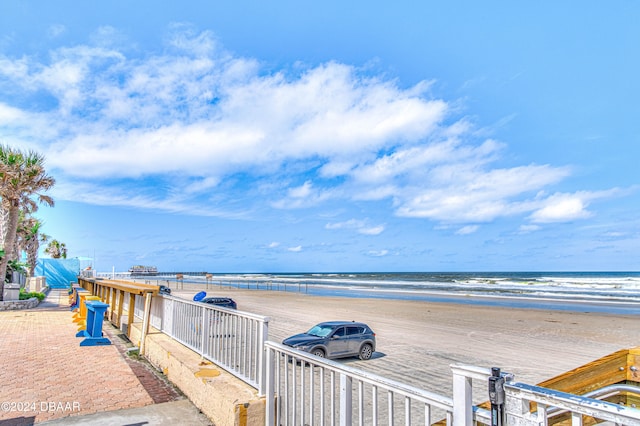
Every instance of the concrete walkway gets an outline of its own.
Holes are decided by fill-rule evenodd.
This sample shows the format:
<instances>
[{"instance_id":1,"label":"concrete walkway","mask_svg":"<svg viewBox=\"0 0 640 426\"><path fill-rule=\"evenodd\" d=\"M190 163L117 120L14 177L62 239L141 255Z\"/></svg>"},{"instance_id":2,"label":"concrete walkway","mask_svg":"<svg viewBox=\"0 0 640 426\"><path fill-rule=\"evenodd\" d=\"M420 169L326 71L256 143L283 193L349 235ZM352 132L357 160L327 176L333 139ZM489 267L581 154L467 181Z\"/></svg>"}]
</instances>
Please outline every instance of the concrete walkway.
<instances>
[{"instance_id":1,"label":"concrete walkway","mask_svg":"<svg viewBox=\"0 0 640 426\"><path fill-rule=\"evenodd\" d=\"M70 417L45 422L39 424L45 426L51 426L58 425L62 426L71 425L105 426L158 425L205 425L212 424L186 399L177 401L162 403L144 407L110 411L91 415Z\"/></svg>"},{"instance_id":2,"label":"concrete walkway","mask_svg":"<svg viewBox=\"0 0 640 426\"><path fill-rule=\"evenodd\" d=\"M104 334L113 344L107 346L79 347L81 338L75 338L78 326L73 323L66 290L51 290L46 299L32 310L0 311L0 426L15 426L41 424L125 425L129 424L162 425L211 425L210 421L177 390L145 362L133 359L125 354L129 343L119 336L119 331L104 322Z\"/></svg>"}]
</instances>

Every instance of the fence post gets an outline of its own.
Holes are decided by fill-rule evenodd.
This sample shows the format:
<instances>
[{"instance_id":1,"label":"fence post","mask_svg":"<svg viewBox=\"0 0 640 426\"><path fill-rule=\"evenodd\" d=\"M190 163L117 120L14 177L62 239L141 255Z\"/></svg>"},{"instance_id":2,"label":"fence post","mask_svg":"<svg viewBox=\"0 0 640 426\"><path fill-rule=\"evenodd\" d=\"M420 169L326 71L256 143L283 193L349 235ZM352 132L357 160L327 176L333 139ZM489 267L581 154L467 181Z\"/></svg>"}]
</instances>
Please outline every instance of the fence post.
<instances>
[{"instance_id":1,"label":"fence post","mask_svg":"<svg viewBox=\"0 0 640 426\"><path fill-rule=\"evenodd\" d=\"M150 292L145 292L144 294L145 300L145 304L143 316L143 322L141 334L141 340L139 350L140 355L144 355L146 337L148 333L150 313L151 309L152 293Z\"/></svg>"},{"instance_id":2,"label":"fence post","mask_svg":"<svg viewBox=\"0 0 640 426\"><path fill-rule=\"evenodd\" d=\"M339 423L342 426L350 426L352 423L352 377L348 376L344 373L340 373L340 418Z\"/></svg>"},{"instance_id":3,"label":"fence post","mask_svg":"<svg viewBox=\"0 0 640 426\"><path fill-rule=\"evenodd\" d=\"M205 353L205 343L207 342L209 335L209 327L208 314L209 310L204 308L204 306L200 307L202 311L202 324L201 331L202 329L201 342L201 357L204 357Z\"/></svg>"},{"instance_id":4,"label":"fence post","mask_svg":"<svg viewBox=\"0 0 640 426\"><path fill-rule=\"evenodd\" d=\"M275 426L275 369L274 350L263 345L266 357L266 369L265 380L261 380L263 384L266 380L265 384L266 400L265 414L266 426Z\"/></svg>"},{"instance_id":5,"label":"fence post","mask_svg":"<svg viewBox=\"0 0 640 426\"><path fill-rule=\"evenodd\" d=\"M173 319L173 301L167 297L163 297L162 314L162 329L161 331L171 337L173 337L172 327Z\"/></svg>"},{"instance_id":6,"label":"fence post","mask_svg":"<svg viewBox=\"0 0 640 426\"><path fill-rule=\"evenodd\" d=\"M268 333L268 324L269 318L267 318L263 321L261 321L259 327L260 327L257 345L257 357L258 369L257 373L258 389L258 393L260 396L264 395L266 391L265 388L266 372L269 368L273 368L273 366L269 365L267 360L265 360L265 343L267 339ZM268 365L265 366L265 361Z\"/></svg>"},{"instance_id":7,"label":"fence post","mask_svg":"<svg viewBox=\"0 0 640 426\"><path fill-rule=\"evenodd\" d=\"M472 378L466 376L462 368L458 368L455 366L451 366L453 374L453 426L472 426L473 422L472 384Z\"/></svg>"}]
</instances>

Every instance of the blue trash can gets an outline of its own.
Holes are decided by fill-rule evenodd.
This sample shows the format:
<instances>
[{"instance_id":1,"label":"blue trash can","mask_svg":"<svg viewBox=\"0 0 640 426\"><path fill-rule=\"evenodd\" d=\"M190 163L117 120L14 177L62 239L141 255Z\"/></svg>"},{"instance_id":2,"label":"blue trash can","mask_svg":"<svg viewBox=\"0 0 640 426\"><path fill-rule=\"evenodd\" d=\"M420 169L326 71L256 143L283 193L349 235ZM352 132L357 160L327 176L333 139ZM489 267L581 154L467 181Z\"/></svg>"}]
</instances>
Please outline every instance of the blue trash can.
<instances>
[{"instance_id":1,"label":"blue trash can","mask_svg":"<svg viewBox=\"0 0 640 426\"><path fill-rule=\"evenodd\" d=\"M103 337L102 326L106 310L109 305L99 301L87 301L85 304L87 308L86 329L79 331L76 335L76 337L85 337L79 346L87 346L108 345L112 344L108 338Z\"/></svg>"}]
</instances>

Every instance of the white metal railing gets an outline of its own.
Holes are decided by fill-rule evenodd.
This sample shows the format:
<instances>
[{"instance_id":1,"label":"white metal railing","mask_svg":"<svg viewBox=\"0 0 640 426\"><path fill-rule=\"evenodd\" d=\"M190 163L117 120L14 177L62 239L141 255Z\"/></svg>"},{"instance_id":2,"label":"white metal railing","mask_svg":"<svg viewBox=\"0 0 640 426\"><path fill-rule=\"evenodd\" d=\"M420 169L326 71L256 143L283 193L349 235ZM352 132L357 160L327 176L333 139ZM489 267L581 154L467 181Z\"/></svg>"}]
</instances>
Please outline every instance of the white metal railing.
<instances>
[{"instance_id":1,"label":"white metal railing","mask_svg":"<svg viewBox=\"0 0 640 426\"><path fill-rule=\"evenodd\" d=\"M580 426L586 423L584 418L592 418L589 424L608 422L613 425L636 426L640 425L640 410L629 407L540 387L519 383L505 383L506 402L506 416L514 424L525 426L531 425L542 426L559 422L558 416L565 416L567 421L573 426ZM537 406L534 411L532 403Z\"/></svg>"},{"instance_id":2,"label":"white metal railing","mask_svg":"<svg viewBox=\"0 0 640 426\"><path fill-rule=\"evenodd\" d=\"M479 400L486 400L488 385L488 380L492 373L491 369L480 367L464 365L450 365L453 376L453 404L454 410L453 414L454 422L454 426L460 426L472 424L491 424L491 414L489 410L474 406L473 389L473 380L479 381L484 388L485 392ZM509 379L513 376L508 375Z\"/></svg>"},{"instance_id":3,"label":"white metal railing","mask_svg":"<svg viewBox=\"0 0 640 426\"><path fill-rule=\"evenodd\" d=\"M134 316L140 319L143 319L144 315L144 296L139 295L135 295L134 314ZM156 298L156 300L161 300L160 298ZM152 302L152 306L154 305Z\"/></svg>"},{"instance_id":4,"label":"white metal railing","mask_svg":"<svg viewBox=\"0 0 640 426\"><path fill-rule=\"evenodd\" d=\"M446 418L449 426L452 420L453 402L451 398L420 389L332 361L316 357L312 355L268 340L265 344L267 355L266 400L266 425L351 425L404 424L421 424L430 425L433 418Z\"/></svg>"},{"instance_id":5,"label":"white metal railing","mask_svg":"<svg viewBox=\"0 0 640 426\"><path fill-rule=\"evenodd\" d=\"M152 305L162 301L161 318L157 318L161 312L152 313L151 324L160 323L162 332L173 338L257 389L260 396L265 394L265 360L263 346L268 334L268 317L202 303L190 301L170 296L155 297Z\"/></svg>"},{"instance_id":6,"label":"white metal railing","mask_svg":"<svg viewBox=\"0 0 640 426\"><path fill-rule=\"evenodd\" d=\"M86 279L95 279L96 277L96 271L92 269L84 269L80 271L79 276Z\"/></svg>"},{"instance_id":7,"label":"white metal railing","mask_svg":"<svg viewBox=\"0 0 640 426\"><path fill-rule=\"evenodd\" d=\"M491 410L474 406L472 390L472 380L478 380L483 389L488 390L488 380L492 375L492 369L452 364L453 382L453 398L436 394L331 361L270 341L265 343L267 354L266 401L266 425L338 425L418 424L431 425L434 419L443 419L448 426L492 425ZM560 423L575 426L598 423L623 426L640 426L640 410L587 397L570 394L541 387L514 382L512 374L501 374L504 379L504 425L543 426ZM629 390L627 385L619 389L613 387L603 395ZM630 387L638 394L637 385ZM486 400L485 392L479 399Z\"/></svg>"},{"instance_id":8,"label":"white metal railing","mask_svg":"<svg viewBox=\"0 0 640 426\"><path fill-rule=\"evenodd\" d=\"M164 297L153 297L153 301L151 305L150 319L150 325L158 330L162 330L165 321L164 316ZM134 298L135 303L134 308L134 316L143 321L144 315L144 296L139 295L135 295ZM126 297L123 305L124 309L128 310L129 301Z\"/></svg>"},{"instance_id":9,"label":"white metal railing","mask_svg":"<svg viewBox=\"0 0 640 426\"><path fill-rule=\"evenodd\" d=\"M418 424L431 425L434 419L444 419L448 426L492 425L491 411L474 406L473 381L481 388L487 389L488 380L492 375L491 369L464 365L452 365L453 381L453 398L440 395L300 351L278 343L267 341L269 318L258 315L167 296L153 297L150 315L150 324L257 389L260 395L266 397L266 425L338 425ZM511 374L501 374L504 379L504 403L505 424L524 426L545 426L562 422L577 426L606 422L611 425L640 426L640 410L587 397L605 397L613 392L630 391L625 387L605 390L604 395L594 393L584 396L575 395L536 386L515 382ZM144 297L135 296L135 316L143 318ZM484 391L477 400L486 400ZM636 385L632 390L639 393Z\"/></svg>"},{"instance_id":10,"label":"white metal railing","mask_svg":"<svg viewBox=\"0 0 640 426\"><path fill-rule=\"evenodd\" d=\"M637 386L625 385L617 385L598 391L594 391L584 396L570 394L542 387L514 382L512 374L503 374L505 395L504 411L506 424L524 426L545 426L561 422L577 426L583 425L583 416L598 420L594 423L608 422L611 424L629 426L640 426L640 410L588 397L606 397L621 392L633 392L637 394L640 390ZM479 380L486 386L492 373L490 369L471 366L456 365L451 367L453 375L454 425L491 424L491 411L473 406L472 380ZM594 424L593 420L588 424Z\"/></svg>"}]
</instances>

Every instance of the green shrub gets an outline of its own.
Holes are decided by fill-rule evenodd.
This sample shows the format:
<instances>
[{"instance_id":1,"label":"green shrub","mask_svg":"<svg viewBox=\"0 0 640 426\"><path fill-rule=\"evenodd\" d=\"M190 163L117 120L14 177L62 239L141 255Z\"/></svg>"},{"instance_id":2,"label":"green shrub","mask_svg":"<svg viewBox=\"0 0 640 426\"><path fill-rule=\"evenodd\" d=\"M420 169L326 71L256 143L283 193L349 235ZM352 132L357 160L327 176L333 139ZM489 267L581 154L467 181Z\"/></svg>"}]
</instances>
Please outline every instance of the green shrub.
<instances>
[{"instance_id":1,"label":"green shrub","mask_svg":"<svg viewBox=\"0 0 640 426\"><path fill-rule=\"evenodd\" d=\"M34 297L38 298L39 301L41 301L45 298L45 294L40 292L28 292L28 293L23 289L21 289L20 292L19 296L19 300L26 300L31 298Z\"/></svg>"}]
</instances>

